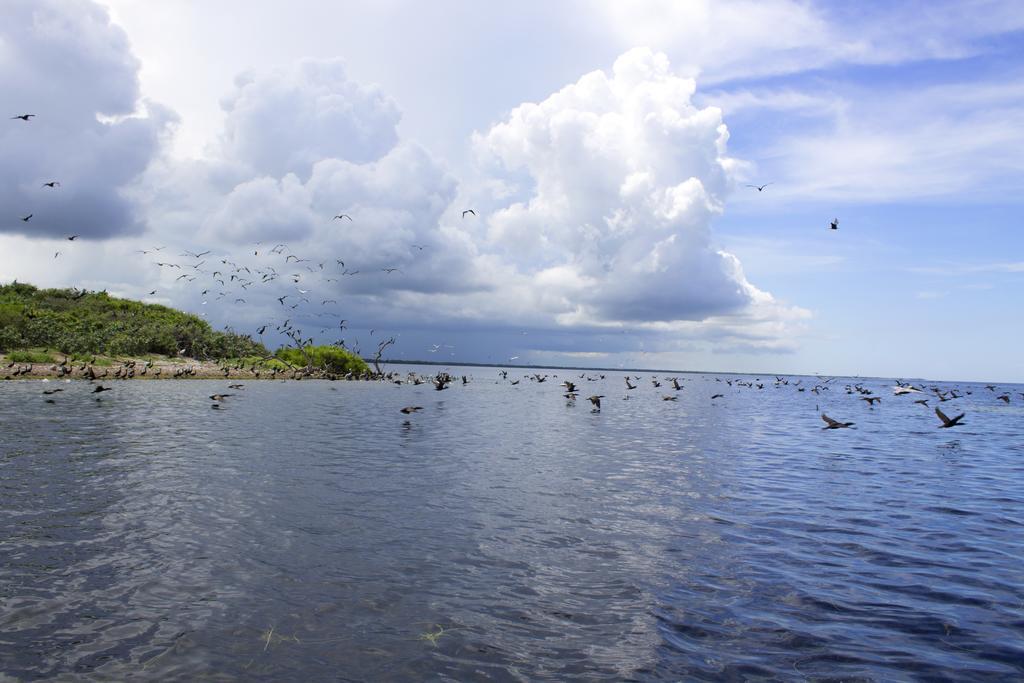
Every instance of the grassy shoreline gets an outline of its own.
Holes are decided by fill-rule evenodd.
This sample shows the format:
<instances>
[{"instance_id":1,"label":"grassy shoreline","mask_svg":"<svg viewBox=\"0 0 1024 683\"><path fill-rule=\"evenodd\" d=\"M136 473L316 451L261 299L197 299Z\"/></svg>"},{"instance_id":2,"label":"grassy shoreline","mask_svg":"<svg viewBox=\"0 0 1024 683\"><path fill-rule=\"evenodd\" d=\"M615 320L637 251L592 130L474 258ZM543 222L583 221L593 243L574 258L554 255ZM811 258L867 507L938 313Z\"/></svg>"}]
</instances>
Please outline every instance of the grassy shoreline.
<instances>
[{"instance_id":1,"label":"grassy shoreline","mask_svg":"<svg viewBox=\"0 0 1024 683\"><path fill-rule=\"evenodd\" d=\"M89 355L84 358L37 350L8 352L0 355L0 380L60 379L105 380L133 379L142 380L183 379L229 379L248 380L319 379L338 380L375 378L372 373L335 373L316 368L311 369L286 363L276 358L258 358L254 357L220 360L203 360L185 357L171 357L152 354L138 357L114 357L99 355Z\"/></svg>"}]
</instances>

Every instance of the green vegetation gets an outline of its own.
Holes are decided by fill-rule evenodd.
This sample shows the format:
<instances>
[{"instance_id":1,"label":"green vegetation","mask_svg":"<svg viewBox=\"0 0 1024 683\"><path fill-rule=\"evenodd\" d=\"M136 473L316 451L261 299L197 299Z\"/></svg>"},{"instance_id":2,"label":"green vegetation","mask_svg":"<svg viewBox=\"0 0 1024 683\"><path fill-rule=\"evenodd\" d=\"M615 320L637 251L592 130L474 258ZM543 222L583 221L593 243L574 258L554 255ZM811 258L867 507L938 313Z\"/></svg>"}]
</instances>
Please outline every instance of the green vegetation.
<instances>
[{"instance_id":1,"label":"green vegetation","mask_svg":"<svg viewBox=\"0 0 1024 683\"><path fill-rule=\"evenodd\" d=\"M45 348L76 355L139 356L147 354L160 354L173 357L181 353L192 358L215 359L249 356L267 357L269 353L263 345L244 335L215 331L202 318L167 307L111 297L106 292L89 292L66 289L39 289L31 285L16 283L0 286L0 352Z\"/></svg>"},{"instance_id":2,"label":"green vegetation","mask_svg":"<svg viewBox=\"0 0 1024 683\"><path fill-rule=\"evenodd\" d=\"M12 351L7 357L9 361L20 363L51 363L55 361L52 355L44 351L28 350L22 351Z\"/></svg>"},{"instance_id":3,"label":"green vegetation","mask_svg":"<svg viewBox=\"0 0 1024 683\"><path fill-rule=\"evenodd\" d=\"M318 369L337 374L344 374L350 372L358 374L369 370L368 366L361 358L349 351L339 346L329 345L325 346L305 346L301 348L287 347L279 349L276 354L278 358L294 366Z\"/></svg>"}]
</instances>

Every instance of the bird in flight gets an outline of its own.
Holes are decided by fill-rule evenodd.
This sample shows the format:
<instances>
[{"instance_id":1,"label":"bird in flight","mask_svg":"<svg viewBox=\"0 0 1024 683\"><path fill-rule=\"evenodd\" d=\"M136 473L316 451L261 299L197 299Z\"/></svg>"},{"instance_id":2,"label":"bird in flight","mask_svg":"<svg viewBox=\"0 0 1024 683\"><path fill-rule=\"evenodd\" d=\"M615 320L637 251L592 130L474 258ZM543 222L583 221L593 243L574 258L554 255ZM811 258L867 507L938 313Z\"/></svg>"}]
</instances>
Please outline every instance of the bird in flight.
<instances>
[{"instance_id":1,"label":"bird in flight","mask_svg":"<svg viewBox=\"0 0 1024 683\"><path fill-rule=\"evenodd\" d=\"M751 188L755 188L758 192L762 192L766 187L775 183L765 183L767 184L759 185L749 184L745 187Z\"/></svg>"},{"instance_id":2,"label":"bird in flight","mask_svg":"<svg viewBox=\"0 0 1024 683\"><path fill-rule=\"evenodd\" d=\"M63 252L57 251L56 251L54 255L54 259L58 258L61 254Z\"/></svg>"},{"instance_id":3,"label":"bird in flight","mask_svg":"<svg viewBox=\"0 0 1024 683\"><path fill-rule=\"evenodd\" d=\"M604 395L594 395L587 398L587 400L591 402L595 407L593 410L596 412L601 410L601 399L604 398Z\"/></svg>"},{"instance_id":4,"label":"bird in flight","mask_svg":"<svg viewBox=\"0 0 1024 683\"><path fill-rule=\"evenodd\" d=\"M34 214L28 214L27 216L21 217L19 218L24 222L28 222L32 218Z\"/></svg>"},{"instance_id":5,"label":"bird in flight","mask_svg":"<svg viewBox=\"0 0 1024 683\"><path fill-rule=\"evenodd\" d=\"M73 241L79 237L81 235L70 235L72 236L68 236L67 239L69 241Z\"/></svg>"},{"instance_id":6,"label":"bird in flight","mask_svg":"<svg viewBox=\"0 0 1024 683\"><path fill-rule=\"evenodd\" d=\"M61 183L57 181L50 181L45 183L40 187L47 187L51 188L60 187Z\"/></svg>"},{"instance_id":7,"label":"bird in flight","mask_svg":"<svg viewBox=\"0 0 1024 683\"><path fill-rule=\"evenodd\" d=\"M404 414L409 414L417 412L423 409L421 406L408 406L401 409L400 412Z\"/></svg>"},{"instance_id":8,"label":"bird in flight","mask_svg":"<svg viewBox=\"0 0 1024 683\"><path fill-rule=\"evenodd\" d=\"M349 215L345 214L339 214L334 216L332 220L343 219L347 219L351 222L353 220Z\"/></svg>"},{"instance_id":9,"label":"bird in flight","mask_svg":"<svg viewBox=\"0 0 1024 683\"><path fill-rule=\"evenodd\" d=\"M390 274L393 272L397 271L401 272L400 269L396 268L382 268L381 270L386 273Z\"/></svg>"},{"instance_id":10,"label":"bird in flight","mask_svg":"<svg viewBox=\"0 0 1024 683\"><path fill-rule=\"evenodd\" d=\"M464 210L462 213L462 218L465 218L466 213L472 214L475 216L477 215L473 209L467 209L469 210Z\"/></svg>"},{"instance_id":11,"label":"bird in flight","mask_svg":"<svg viewBox=\"0 0 1024 683\"><path fill-rule=\"evenodd\" d=\"M840 422L829 417L823 413L821 415L822 420L826 422L826 426L822 429L831 429L848 428L856 423L850 422Z\"/></svg>"},{"instance_id":12,"label":"bird in flight","mask_svg":"<svg viewBox=\"0 0 1024 683\"><path fill-rule=\"evenodd\" d=\"M950 418L943 413L937 406L935 409L936 414L942 422L943 424L939 425L939 428L949 428L965 424L961 422L962 418L965 417L965 413L961 413L960 415Z\"/></svg>"},{"instance_id":13,"label":"bird in flight","mask_svg":"<svg viewBox=\"0 0 1024 683\"><path fill-rule=\"evenodd\" d=\"M11 120L19 119L28 122L32 118L36 116L35 114L21 114L23 115L18 115L11 117Z\"/></svg>"},{"instance_id":14,"label":"bird in flight","mask_svg":"<svg viewBox=\"0 0 1024 683\"><path fill-rule=\"evenodd\" d=\"M832 222L830 224L830 228L833 230L837 230L839 225L839 221L838 218L834 218Z\"/></svg>"}]
</instances>

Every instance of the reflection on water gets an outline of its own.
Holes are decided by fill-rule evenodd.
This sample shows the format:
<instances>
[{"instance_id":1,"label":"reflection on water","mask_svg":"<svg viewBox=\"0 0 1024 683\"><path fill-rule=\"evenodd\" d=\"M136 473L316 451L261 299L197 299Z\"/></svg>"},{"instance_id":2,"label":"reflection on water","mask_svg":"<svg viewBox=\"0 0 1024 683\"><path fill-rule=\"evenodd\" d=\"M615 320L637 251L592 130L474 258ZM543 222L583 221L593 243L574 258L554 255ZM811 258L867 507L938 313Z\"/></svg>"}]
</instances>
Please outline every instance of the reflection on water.
<instances>
[{"instance_id":1,"label":"reflection on water","mask_svg":"<svg viewBox=\"0 0 1024 683\"><path fill-rule=\"evenodd\" d=\"M965 427L940 431L933 413L874 384L884 401L873 409L837 387L820 396L768 384L764 390L730 387L712 377L692 376L672 403L644 377L627 402L621 375L590 383L572 372L584 395L567 403L555 378L511 386L490 369L474 368L471 384L437 392L429 385L309 382L250 382L215 411L206 396L227 386L215 381L126 382L96 401L85 383L62 384L54 406L43 403L41 382L0 383L0 678L61 680L78 678L403 680L424 678L522 680L709 679L754 677L798 679L1016 678L1024 672L1024 403L996 404L980 389L956 403L968 413ZM816 403L857 428L822 432ZM582 398L591 392L607 395L599 414ZM424 412L405 417L399 407L424 405Z\"/></svg>"}]
</instances>

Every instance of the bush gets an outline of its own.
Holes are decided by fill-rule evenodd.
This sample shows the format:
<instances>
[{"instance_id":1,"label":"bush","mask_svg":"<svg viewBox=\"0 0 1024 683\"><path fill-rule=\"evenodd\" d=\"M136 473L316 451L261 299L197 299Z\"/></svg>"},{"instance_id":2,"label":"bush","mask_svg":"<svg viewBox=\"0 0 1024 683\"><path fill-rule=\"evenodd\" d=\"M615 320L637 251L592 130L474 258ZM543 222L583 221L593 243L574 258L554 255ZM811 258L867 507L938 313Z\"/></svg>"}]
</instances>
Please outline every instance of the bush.
<instances>
[{"instance_id":1,"label":"bush","mask_svg":"<svg viewBox=\"0 0 1024 683\"><path fill-rule=\"evenodd\" d=\"M14 283L0 287L0 351L38 347L55 348L66 354L101 354L121 356L152 354L175 356L181 351L189 357L215 359L236 356L269 354L264 346L245 335L215 331L201 318L164 306L114 298L103 292L88 292L65 289L40 290L28 284Z\"/></svg>"},{"instance_id":2,"label":"bush","mask_svg":"<svg viewBox=\"0 0 1024 683\"><path fill-rule=\"evenodd\" d=\"M306 346L302 350L292 347L283 347L278 350L275 355L282 360L295 366L304 367L310 366L314 368L337 374L344 374L350 372L358 374L369 370L367 364L355 354L339 346L329 345L325 346Z\"/></svg>"},{"instance_id":3,"label":"bush","mask_svg":"<svg viewBox=\"0 0 1024 683\"><path fill-rule=\"evenodd\" d=\"M53 357L49 353L37 351L23 350L11 351L7 356L7 360L20 363L50 363L55 362Z\"/></svg>"}]
</instances>

